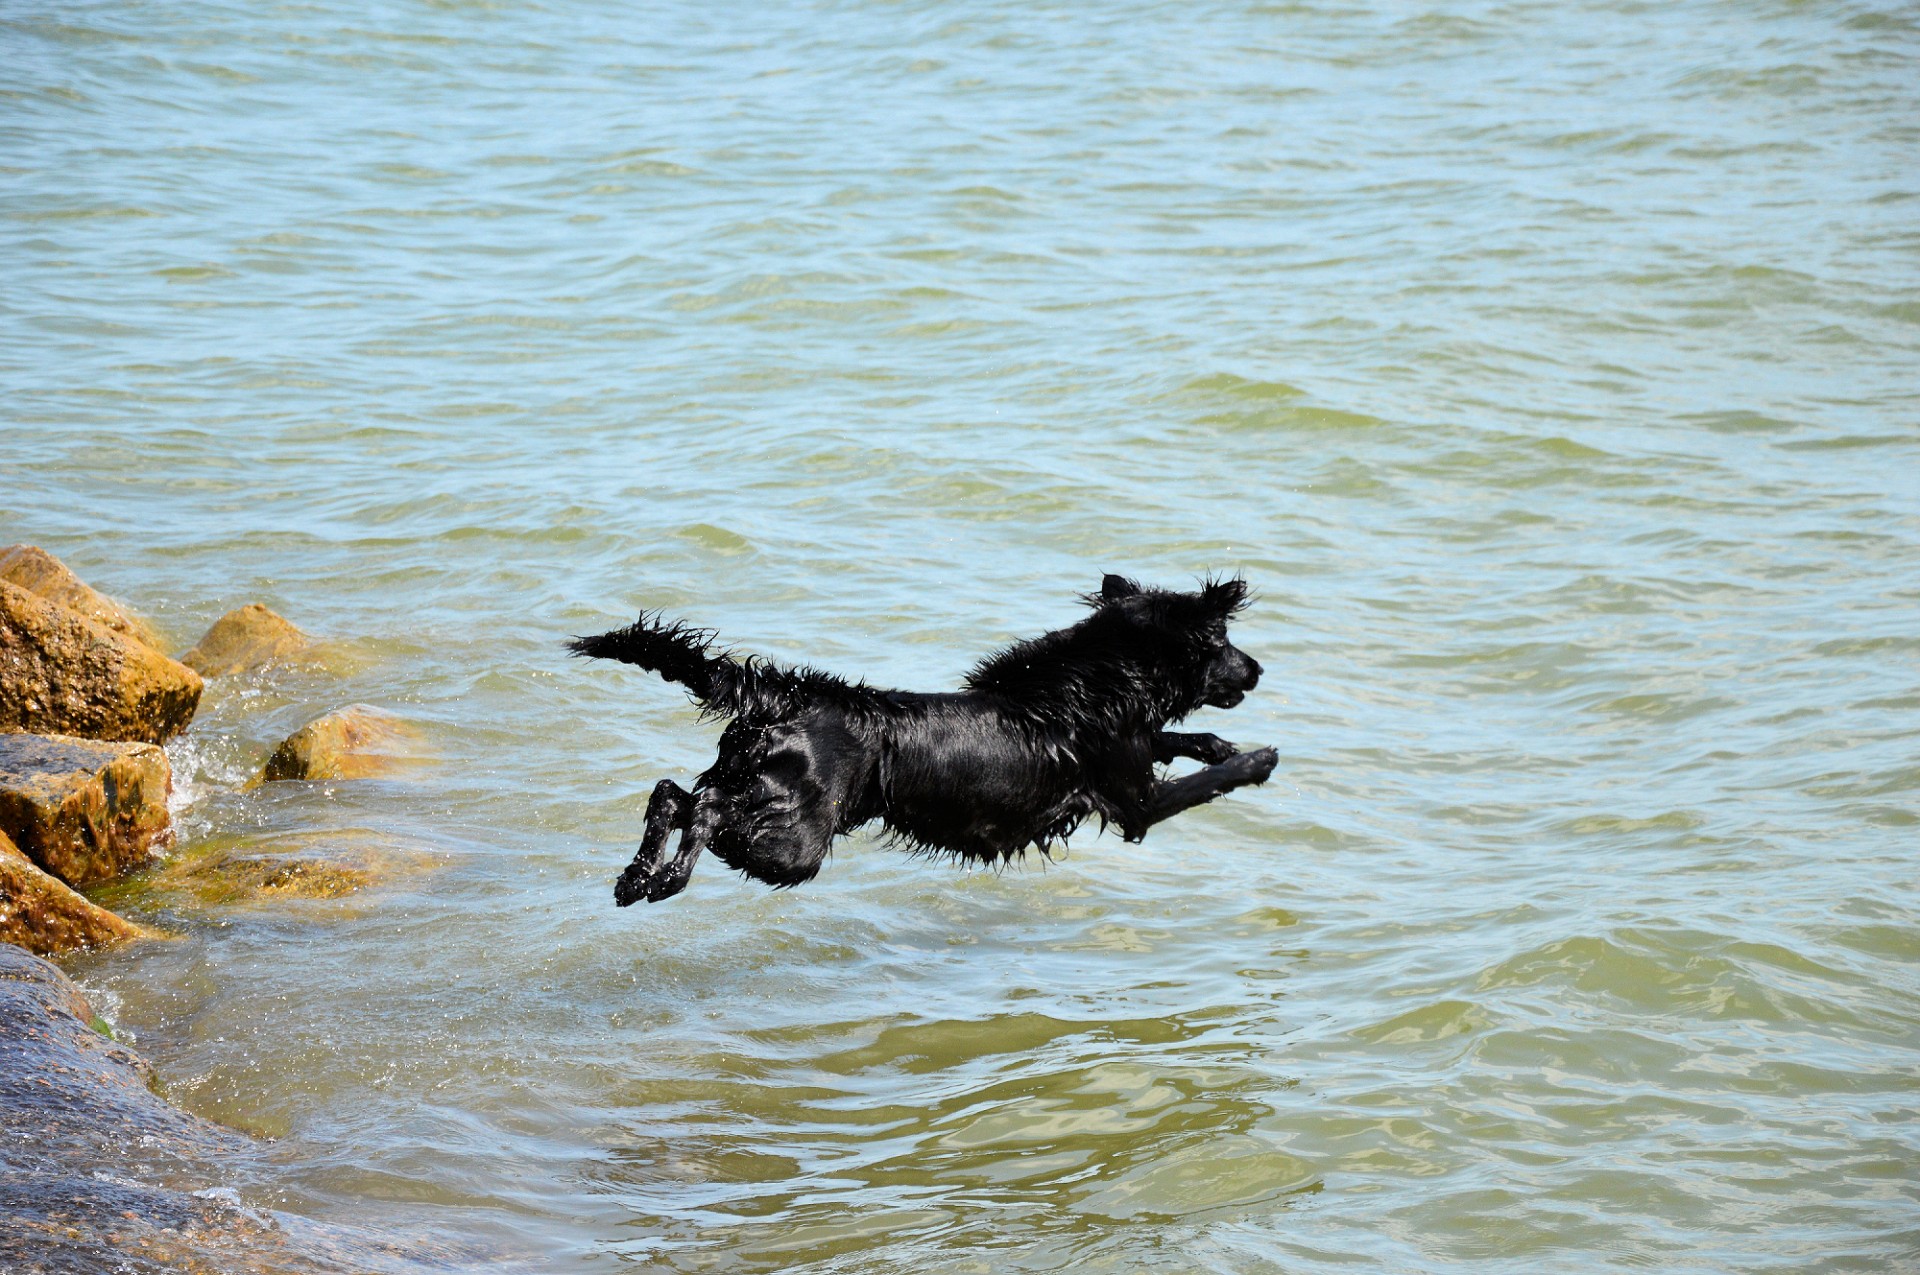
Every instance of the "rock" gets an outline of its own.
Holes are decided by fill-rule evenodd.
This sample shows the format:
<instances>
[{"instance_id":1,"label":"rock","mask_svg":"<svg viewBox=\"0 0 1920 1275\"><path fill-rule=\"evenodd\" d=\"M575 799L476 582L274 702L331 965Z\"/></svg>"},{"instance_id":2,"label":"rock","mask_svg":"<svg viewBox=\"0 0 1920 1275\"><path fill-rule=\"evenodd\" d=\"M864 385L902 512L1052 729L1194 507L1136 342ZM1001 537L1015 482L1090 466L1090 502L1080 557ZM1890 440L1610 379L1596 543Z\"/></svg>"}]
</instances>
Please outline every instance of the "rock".
<instances>
[{"instance_id":1,"label":"rock","mask_svg":"<svg viewBox=\"0 0 1920 1275\"><path fill-rule=\"evenodd\" d=\"M197 907L228 908L266 907L281 908L297 902L335 900L435 868L436 854L420 843L362 830L346 832L302 832L263 840L254 836L217 838L169 856L157 870L102 888L94 897L108 907L138 900L146 906L191 911Z\"/></svg>"},{"instance_id":2,"label":"rock","mask_svg":"<svg viewBox=\"0 0 1920 1275\"><path fill-rule=\"evenodd\" d=\"M0 942L14 944L40 955L50 955L89 947L101 947L129 939L150 936L152 932L96 905L32 863L4 833L0 833Z\"/></svg>"},{"instance_id":3,"label":"rock","mask_svg":"<svg viewBox=\"0 0 1920 1275\"><path fill-rule=\"evenodd\" d=\"M0 1270L114 1270L111 1260L84 1266L85 1255L109 1256L109 1233L179 1224L209 1215L213 1203L157 1186L150 1177L190 1169L195 1158L249 1151L247 1140L172 1108L150 1090L151 1068L130 1050L103 1035L85 998L56 966L16 948L0 945L0 1143ZM131 1165L129 1151L138 1146L142 1167Z\"/></svg>"},{"instance_id":4,"label":"rock","mask_svg":"<svg viewBox=\"0 0 1920 1275\"><path fill-rule=\"evenodd\" d=\"M320 858L288 855L218 852L198 860L177 874L167 872L156 887L177 883L191 891L203 903L217 905L276 898L324 899L336 898L355 891L373 882L375 873L368 868Z\"/></svg>"},{"instance_id":5,"label":"rock","mask_svg":"<svg viewBox=\"0 0 1920 1275\"><path fill-rule=\"evenodd\" d=\"M283 661L308 649L311 641L299 629L263 605L254 603L228 613L212 626L191 651L181 657L181 662L204 676L219 676L250 670L271 663Z\"/></svg>"},{"instance_id":6,"label":"rock","mask_svg":"<svg viewBox=\"0 0 1920 1275\"><path fill-rule=\"evenodd\" d=\"M145 866L172 835L167 800L171 787L171 770L164 750L152 744L99 742L69 737L13 733L0 735L0 828L36 865L71 885L82 887L111 879L132 868Z\"/></svg>"},{"instance_id":7,"label":"rock","mask_svg":"<svg viewBox=\"0 0 1920 1275\"><path fill-rule=\"evenodd\" d=\"M290 779L347 779L368 777L385 773L410 760L418 740L418 730L395 716L366 705L353 705L312 721L284 741L267 762L260 779L267 781Z\"/></svg>"},{"instance_id":8,"label":"rock","mask_svg":"<svg viewBox=\"0 0 1920 1275\"><path fill-rule=\"evenodd\" d=\"M14 584L0 581L0 731L22 731L158 743L186 728L196 709L204 686L198 674L149 647Z\"/></svg>"},{"instance_id":9,"label":"rock","mask_svg":"<svg viewBox=\"0 0 1920 1275\"><path fill-rule=\"evenodd\" d=\"M247 1205L233 1186L262 1153L255 1141L171 1106L153 1091L151 1065L105 1033L108 1028L58 966L0 943L0 1271L29 1275L127 1272L131 1275L217 1271L227 1275L312 1275L353 1271L494 1269L499 1255L474 1246L426 1242L366 1225L335 1226Z\"/></svg>"},{"instance_id":10,"label":"rock","mask_svg":"<svg viewBox=\"0 0 1920 1275\"><path fill-rule=\"evenodd\" d=\"M55 557L33 545L14 545L0 550L0 581L11 583L164 654L166 649L164 640L150 622L89 587Z\"/></svg>"}]
</instances>

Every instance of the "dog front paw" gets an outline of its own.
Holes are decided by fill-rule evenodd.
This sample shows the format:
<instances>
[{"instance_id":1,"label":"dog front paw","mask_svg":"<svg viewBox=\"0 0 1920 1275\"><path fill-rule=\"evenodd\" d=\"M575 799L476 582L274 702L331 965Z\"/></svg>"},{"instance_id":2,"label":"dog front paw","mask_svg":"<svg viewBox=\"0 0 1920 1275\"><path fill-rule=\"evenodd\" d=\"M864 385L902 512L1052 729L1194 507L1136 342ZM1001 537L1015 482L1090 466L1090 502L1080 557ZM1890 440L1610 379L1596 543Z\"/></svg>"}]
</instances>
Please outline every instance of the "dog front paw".
<instances>
[{"instance_id":1,"label":"dog front paw","mask_svg":"<svg viewBox=\"0 0 1920 1275\"><path fill-rule=\"evenodd\" d=\"M1239 756L1247 764L1249 773L1248 782L1252 784L1262 784L1269 778L1277 766L1277 751L1271 747L1264 747Z\"/></svg>"},{"instance_id":2,"label":"dog front paw","mask_svg":"<svg viewBox=\"0 0 1920 1275\"><path fill-rule=\"evenodd\" d=\"M1234 744L1217 736L1206 736L1196 746L1197 760L1209 765L1217 765L1230 760L1238 754Z\"/></svg>"}]
</instances>

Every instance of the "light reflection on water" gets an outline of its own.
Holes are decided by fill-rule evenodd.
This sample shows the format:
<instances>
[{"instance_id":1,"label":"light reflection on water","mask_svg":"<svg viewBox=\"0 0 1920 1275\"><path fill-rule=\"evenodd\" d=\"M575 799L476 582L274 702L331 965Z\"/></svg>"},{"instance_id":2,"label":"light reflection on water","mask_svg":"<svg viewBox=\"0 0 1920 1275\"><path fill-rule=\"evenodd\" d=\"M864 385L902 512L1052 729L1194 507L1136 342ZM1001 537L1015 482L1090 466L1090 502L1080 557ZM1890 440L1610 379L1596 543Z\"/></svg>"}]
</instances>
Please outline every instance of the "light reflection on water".
<instances>
[{"instance_id":1,"label":"light reflection on water","mask_svg":"<svg viewBox=\"0 0 1920 1275\"><path fill-rule=\"evenodd\" d=\"M177 764L185 846L352 847L394 870L342 899L251 908L150 891L131 904L188 939L75 962L189 1108L281 1140L235 1186L290 1214L477 1241L538 1269L948 1270L1897 1269L1914 1251L1916 674L1912 14L1894 5L1254 6L621 8L387 3L369 9L13 5L0 19L7 64L6 541L33 540L152 614L182 647L224 609L260 599L337 645L328 666L215 685ZM621 913L608 898L650 783L702 767L715 733L659 683L562 659L560 640L664 605L755 651L904 686L947 687L986 649L1073 618L1073 597L1115 567L1168 583L1240 568L1262 595L1237 632L1271 673L1247 705L1197 725L1282 752L1276 780L1161 827L1143 847L1082 836L1064 862L971 876L851 839L815 885L773 896L708 863L674 904ZM361 700L420 721L440 762L405 779L241 790L268 747L310 715Z\"/></svg>"}]
</instances>

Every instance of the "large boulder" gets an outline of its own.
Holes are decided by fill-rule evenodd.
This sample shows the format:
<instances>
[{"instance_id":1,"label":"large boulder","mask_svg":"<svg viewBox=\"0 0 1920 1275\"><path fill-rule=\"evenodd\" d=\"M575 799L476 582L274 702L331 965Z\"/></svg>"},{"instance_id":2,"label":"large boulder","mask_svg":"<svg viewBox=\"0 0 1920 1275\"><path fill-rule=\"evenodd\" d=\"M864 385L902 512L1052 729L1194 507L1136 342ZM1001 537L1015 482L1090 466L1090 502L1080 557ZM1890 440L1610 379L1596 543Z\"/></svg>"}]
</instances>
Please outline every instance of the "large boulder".
<instances>
[{"instance_id":1,"label":"large boulder","mask_svg":"<svg viewBox=\"0 0 1920 1275\"><path fill-rule=\"evenodd\" d=\"M21 1271L152 1270L150 1265L116 1267L115 1258L147 1257L135 1240L145 1242L208 1225L220 1230L230 1210L221 1199L195 1198L189 1190L215 1185L202 1164L250 1152L246 1139L170 1107L150 1089L151 1069L143 1059L98 1030L104 1025L72 982L54 965L17 949L0 944L0 1168L0 1269ZM129 1232L128 1254L108 1238Z\"/></svg>"},{"instance_id":2,"label":"large boulder","mask_svg":"<svg viewBox=\"0 0 1920 1275\"><path fill-rule=\"evenodd\" d=\"M13 584L165 654L164 640L150 622L88 586L60 561L36 546L20 544L0 549L0 580Z\"/></svg>"},{"instance_id":3,"label":"large boulder","mask_svg":"<svg viewBox=\"0 0 1920 1275\"><path fill-rule=\"evenodd\" d=\"M31 862L4 833L0 833L0 942L11 943L40 955L51 955L89 947L100 947L151 934L146 929L98 906Z\"/></svg>"},{"instance_id":4,"label":"large boulder","mask_svg":"<svg viewBox=\"0 0 1920 1275\"><path fill-rule=\"evenodd\" d=\"M181 657L181 661L204 677L231 674L287 660L307 650L312 643L302 631L263 605L254 603L231 612L217 620L191 651Z\"/></svg>"},{"instance_id":5,"label":"large boulder","mask_svg":"<svg viewBox=\"0 0 1920 1275\"><path fill-rule=\"evenodd\" d=\"M9 582L0 581L0 731L22 731L158 743L184 729L192 719L204 687L198 674L144 644Z\"/></svg>"},{"instance_id":6,"label":"large boulder","mask_svg":"<svg viewBox=\"0 0 1920 1275\"><path fill-rule=\"evenodd\" d=\"M387 773L413 759L419 736L417 729L398 717L366 705L353 705L311 721L283 742L268 760L260 778L265 781L296 779L314 780L363 778Z\"/></svg>"},{"instance_id":7,"label":"large boulder","mask_svg":"<svg viewBox=\"0 0 1920 1275\"><path fill-rule=\"evenodd\" d=\"M0 1271L22 1275L66 1275L110 1271L141 1275L217 1272L227 1275L338 1275L345 1271L496 1269L502 1256L473 1246L426 1242L379 1229L374 1221L346 1228L245 1204L231 1183L243 1181L261 1150L251 1139L173 1107L153 1091L151 1065L114 1038L75 985L53 963L0 943Z\"/></svg>"},{"instance_id":8,"label":"large boulder","mask_svg":"<svg viewBox=\"0 0 1920 1275\"><path fill-rule=\"evenodd\" d=\"M69 737L0 733L0 829L42 869L76 887L104 882L150 862L172 836L167 799L171 789L171 770L164 750L152 744L100 742Z\"/></svg>"}]
</instances>

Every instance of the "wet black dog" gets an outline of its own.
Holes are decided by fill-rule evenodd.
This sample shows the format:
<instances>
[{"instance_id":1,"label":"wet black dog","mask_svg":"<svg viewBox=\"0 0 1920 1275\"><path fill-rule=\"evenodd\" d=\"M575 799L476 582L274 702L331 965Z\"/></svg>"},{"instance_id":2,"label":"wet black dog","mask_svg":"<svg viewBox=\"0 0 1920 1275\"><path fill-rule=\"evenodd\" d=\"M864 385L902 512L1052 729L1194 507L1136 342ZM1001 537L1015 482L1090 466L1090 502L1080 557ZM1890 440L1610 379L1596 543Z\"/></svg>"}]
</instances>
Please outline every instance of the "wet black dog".
<instances>
[{"instance_id":1,"label":"wet black dog","mask_svg":"<svg viewBox=\"0 0 1920 1275\"><path fill-rule=\"evenodd\" d=\"M814 878L837 836L876 818L910 847L993 864L1065 838L1090 814L1138 842L1153 824L1239 787L1266 781L1277 762L1272 748L1242 753L1216 735L1170 732L1164 728L1204 706L1232 708L1257 684L1262 668L1228 641L1227 622L1248 603L1243 580L1209 581L1196 593L1148 589L1111 574L1087 601L1094 612L1075 625L1011 647L976 666L959 693L927 694L875 689L807 669L787 670L713 649L710 633L644 614L631 627L571 642L574 654L624 660L684 686L709 717L732 719L721 736L718 759L688 791L665 779L652 792L641 846L614 888L618 905L665 899L684 890L700 852L708 849L734 869L779 888ZM1154 768L1181 756L1209 764L1184 778L1163 780ZM683 834L671 855L667 843L675 830Z\"/></svg>"}]
</instances>

